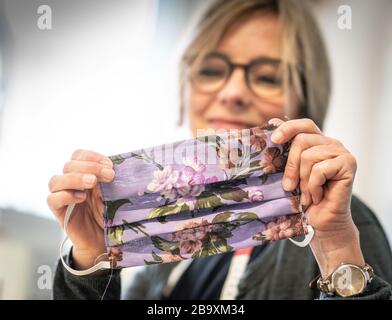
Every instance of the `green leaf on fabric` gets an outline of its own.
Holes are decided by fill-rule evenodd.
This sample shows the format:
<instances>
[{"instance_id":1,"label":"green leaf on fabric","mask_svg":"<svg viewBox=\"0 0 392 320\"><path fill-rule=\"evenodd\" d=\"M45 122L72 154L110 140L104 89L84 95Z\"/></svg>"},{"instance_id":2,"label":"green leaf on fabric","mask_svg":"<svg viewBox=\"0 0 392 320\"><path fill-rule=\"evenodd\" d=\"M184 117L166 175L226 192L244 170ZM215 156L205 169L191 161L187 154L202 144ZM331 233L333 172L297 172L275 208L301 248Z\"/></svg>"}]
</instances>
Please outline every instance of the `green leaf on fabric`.
<instances>
[{"instance_id":1,"label":"green leaf on fabric","mask_svg":"<svg viewBox=\"0 0 392 320\"><path fill-rule=\"evenodd\" d=\"M178 252L175 250L179 249L179 246L180 242L178 241L169 241L162 238L158 236L151 236L151 240L154 246L155 247L160 250L162 251L171 252Z\"/></svg>"},{"instance_id":2,"label":"green leaf on fabric","mask_svg":"<svg viewBox=\"0 0 392 320\"><path fill-rule=\"evenodd\" d=\"M182 212L189 210L189 206L187 204L183 204L183 205L179 206L181 205L165 206L157 207L151 210L149 215L148 217L149 219L162 217ZM160 222L164 223L167 221L160 219Z\"/></svg>"},{"instance_id":3,"label":"green leaf on fabric","mask_svg":"<svg viewBox=\"0 0 392 320\"><path fill-rule=\"evenodd\" d=\"M195 209L200 210L200 209L213 208L217 207L222 205L221 199L217 196L212 194L212 195L205 197L198 197L195 204Z\"/></svg>"},{"instance_id":4,"label":"green leaf on fabric","mask_svg":"<svg viewBox=\"0 0 392 320\"><path fill-rule=\"evenodd\" d=\"M152 252L152 256L155 262L156 261L162 263L163 261L163 259L153 251Z\"/></svg>"},{"instance_id":5,"label":"green leaf on fabric","mask_svg":"<svg viewBox=\"0 0 392 320\"><path fill-rule=\"evenodd\" d=\"M108 229L108 238L114 243L119 244L123 244L123 240L122 240L124 232L124 226L115 226L117 227L112 227Z\"/></svg>"},{"instance_id":6,"label":"green leaf on fabric","mask_svg":"<svg viewBox=\"0 0 392 320\"><path fill-rule=\"evenodd\" d=\"M243 200L248 198L248 192L247 192L240 188L236 187L235 187L223 192L219 194L221 198L225 199L226 200L230 200L238 202L244 201Z\"/></svg>"},{"instance_id":7,"label":"green leaf on fabric","mask_svg":"<svg viewBox=\"0 0 392 320\"><path fill-rule=\"evenodd\" d=\"M119 164L120 164L125 161L125 157L124 159L121 155L116 155L112 156L109 156L109 157L113 163L114 164L118 165Z\"/></svg>"},{"instance_id":8,"label":"green leaf on fabric","mask_svg":"<svg viewBox=\"0 0 392 320\"><path fill-rule=\"evenodd\" d=\"M145 258L144 261L145 265L152 265L161 264L164 262L151 261L147 261Z\"/></svg>"},{"instance_id":9,"label":"green leaf on fabric","mask_svg":"<svg viewBox=\"0 0 392 320\"><path fill-rule=\"evenodd\" d=\"M144 263L147 265L161 264L163 263L163 259L153 251L152 252L153 261L148 261L144 259Z\"/></svg>"},{"instance_id":10,"label":"green leaf on fabric","mask_svg":"<svg viewBox=\"0 0 392 320\"><path fill-rule=\"evenodd\" d=\"M139 222L134 222L130 223L123 219L122 221L125 228L129 229L136 233L140 232L149 237L150 235L142 229L145 229L146 227L146 226Z\"/></svg>"},{"instance_id":11,"label":"green leaf on fabric","mask_svg":"<svg viewBox=\"0 0 392 320\"><path fill-rule=\"evenodd\" d=\"M166 216L160 216L156 218L159 223L163 224L167 223Z\"/></svg>"},{"instance_id":12,"label":"green leaf on fabric","mask_svg":"<svg viewBox=\"0 0 392 320\"><path fill-rule=\"evenodd\" d=\"M195 251L192 255L192 257L191 255L192 259L199 258L201 254L201 250L197 250L199 251Z\"/></svg>"},{"instance_id":13,"label":"green leaf on fabric","mask_svg":"<svg viewBox=\"0 0 392 320\"><path fill-rule=\"evenodd\" d=\"M127 203L132 203L130 200L126 199L118 199L120 200L110 201L104 201L104 205L106 206L107 214L107 218L111 220L113 220L118 209L123 205Z\"/></svg>"},{"instance_id":14,"label":"green leaf on fabric","mask_svg":"<svg viewBox=\"0 0 392 320\"><path fill-rule=\"evenodd\" d=\"M220 213L215 216L212 221L212 223L218 223L229 222L231 217L232 216L234 212L227 211L227 212Z\"/></svg>"},{"instance_id":15,"label":"green leaf on fabric","mask_svg":"<svg viewBox=\"0 0 392 320\"><path fill-rule=\"evenodd\" d=\"M241 212L243 213L238 214L238 220L242 221L246 221L259 220L259 218L256 213L250 212Z\"/></svg>"},{"instance_id":16,"label":"green leaf on fabric","mask_svg":"<svg viewBox=\"0 0 392 320\"><path fill-rule=\"evenodd\" d=\"M252 159L258 156L259 154L260 156L260 152L252 152L250 155L250 159Z\"/></svg>"},{"instance_id":17,"label":"green leaf on fabric","mask_svg":"<svg viewBox=\"0 0 392 320\"><path fill-rule=\"evenodd\" d=\"M220 253L224 253L232 251L233 249L229 244L228 246L226 239L218 239L217 241L213 242L213 246L215 247L219 254Z\"/></svg>"},{"instance_id":18,"label":"green leaf on fabric","mask_svg":"<svg viewBox=\"0 0 392 320\"><path fill-rule=\"evenodd\" d=\"M258 160L254 161L253 160L250 164L250 168L261 168L260 163L260 161Z\"/></svg>"},{"instance_id":19,"label":"green leaf on fabric","mask_svg":"<svg viewBox=\"0 0 392 320\"><path fill-rule=\"evenodd\" d=\"M266 174L264 174L260 176L259 179L261 180L262 184L266 183L268 179L268 175Z\"/></svg>"}]
</instances>

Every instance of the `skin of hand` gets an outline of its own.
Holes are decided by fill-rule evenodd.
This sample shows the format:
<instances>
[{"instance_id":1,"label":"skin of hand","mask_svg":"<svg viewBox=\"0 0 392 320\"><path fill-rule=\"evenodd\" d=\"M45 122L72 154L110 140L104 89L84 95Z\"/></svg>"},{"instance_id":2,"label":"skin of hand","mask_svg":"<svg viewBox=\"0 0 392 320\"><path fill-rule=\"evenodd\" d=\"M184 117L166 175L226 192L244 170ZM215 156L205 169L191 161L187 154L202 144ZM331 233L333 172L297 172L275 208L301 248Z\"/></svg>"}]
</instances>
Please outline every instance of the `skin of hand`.
<instances>
[{"instance_id":1,"label":"skin of hand","mask_svg":"<svg viewBox=\"0 0 392 320\"><path fill-rule=\"evenodd\" d=\"M315 230L315 236L310 244L323 276L327 276L342 262L364 265L363 257L359 243L358 231L352 220L350 206L353 182L356 170L356 160L339 141L325 136L311 119L291 120L284 122L275 118L283 119L285 115L295 119L298 107L296 96L290 92L291 110L284 110L284 95L278 95L268 100L257 97L249 90L242 70L236 69L223 88L213 94L200 92L193 87L189 80L186 85L185 103L189 113L190 127L194 137L199 129L221 129L244 128L264 124L269 120L278 126L272 138L275 143L282 143L293 140L285 173L284 188L289 191L299 184L302 192L301 201L306 210L309 222ZM67 204L76 203L67 232L74 245L73 256L75 267L82 269L92 266L96 257L105 251L103 236L103 207L99 190L97 186L98 181L110 182L114 176L113 165L109 158L94 152L85 150L77 150L66 164L62 175L52 177L49 184L51 193L48 197L48 205L62 225ZM215 51L227 56L232 62L245 64L259 57L267 57L277 59L281 57L281 37L279 19L272 14L255 14L237 22L227 31Z\"/></svg>"},{"instance_id":2,"label":"skin of hand","mask_svg":"<svg viewBox=\"0 0 392 320\"><path fill-rule=\"evenodd\" d=\"M351 263L364 266L365 262L360 248L358 231L352 219L350 206L354 179L357 167L356 160L352 154L338 140L325 136L311 119L297 119L284 122L278 119L271 119L269 122L279 126L272 135L271 140L275 143L282 144L292 139L291 146L283 178L283 186L286 191L293 191L299 184L301 191L301 203L307 214L309 224L314 228L315 234L310 244L323 277L329 276L341 263Z\"/></svg>"},{"instance_id":3,"label":"skin of hand","mask_svg":"<svg viewBox=\"0 0 392 320\"><path fill-rule=\"evenodd\" d=\"M298 98L290 91L291 109L287 111L284 106L284 95L278 95L265 100L254 95L246 84L243 70L236 69L221 89L213 93L200 92L189 80L185 100L189 115L191 129L195 137L198 128L228 129L249 127L264 124L269 120L280 126L273 136L274 142L281 144L293 138L292 145L285 174L285 190L293 190L298 183L302 190L302 201L315 232L311 247L323 277L330 274L341 263L354 263L358 265L365 265L359 242L358 231L352 220L350 206L353 182L357 166L354 158L341 142L325 136L311 119L291 120L283 123L282 119L286 116L297 119ZM257 58L266 57L277 59L281 58L281 35L279 21L275 15L255 14L233 25L226 33L218 45L215 51L227 56L232 62L245 64Z\"/></svg>"},{"instance_id":4,"label":"skin of hand","mask_svg":"<svg viewBox=\"0 0 392 320\"><path fill-rule=\"evenodd\" d=\"M103 234L103 213L104 207L101 198L98 182L109 182L113 180L114 175L113 164L111 160L105 156L92 151L84 150L78 150L73 153L70 161L65 164L62 175L56 175L51 178L49 182L49 186L50 194L47 199L48 205L58 220L61 226L63 226L64 217L68 204L76 204L66 231L70 240L73 242L73 250L72 250L74 266L77 269L83 269L91 267L97 257L106 251Z\"/></svg>"}]
</instances>

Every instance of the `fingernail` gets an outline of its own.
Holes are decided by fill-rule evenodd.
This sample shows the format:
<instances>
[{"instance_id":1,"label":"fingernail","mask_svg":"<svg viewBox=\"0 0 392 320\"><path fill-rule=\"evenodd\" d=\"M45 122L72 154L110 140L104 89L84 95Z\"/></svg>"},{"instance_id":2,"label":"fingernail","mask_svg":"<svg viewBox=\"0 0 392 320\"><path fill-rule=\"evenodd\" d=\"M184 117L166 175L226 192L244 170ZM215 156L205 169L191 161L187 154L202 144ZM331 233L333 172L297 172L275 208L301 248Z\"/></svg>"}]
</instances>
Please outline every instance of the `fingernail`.
<instances>
[{"instance_id":1,"label":"fingernail","mask_svg":"<svg viewBox=\"0 0 392 320\"><path fill-rule=\"evenodd\" d=\"M283 138L283 134L279 131L274 131L271 137L271 139L272 141L277 143Z\"/></svg>"},{"instance_id":2,"label":"fingernail","mask_svg":"<svg viewBox=\"0 0 392 320\"><path fill-rule=\"evenodd\" d=\"M79 199L83 199L85 197L85 193L82 191L75 191L74 193L75 197Z\"/></svg>"},{"instance_id":3,"label":"fingernail","mask_svg":"<svg viewBox=\"0 0 392 320\"><path fill-rule=\"evenodd\" d=\"M113 166L113 162L110 160L111 159L105 158L101 160L100 163L101 164L105 167L110 168L114 167Z\"/></svg>"},{"instance_id":4,"label":"fingernail","mask_svg":"<svg viewBox=\"0 0 392 320\"><path fill-rule=\"evenodd\" d=\"M283 188L287 191L291 190L293 185L292 181L290 181L292 180L288 178L284 178L283 181Z\"/></svg>"},{"instance_id":5,"label":"fingernail","mask_svg":"<svg viewBox=\"0 0 392 320\"><path fill-rule=\"evenodd\" d=\"M114 176L114 170L106 168L103 168L101 172L102 177L106 180L111 180Z\"/></svg>"},{"instance_id":6,"label":"fingernail","mask_svg":"<svg viewBox=\"0 0 392 320\"><path fill-rule=\"evenodd\" d=\"M87 174L83 176L83 181L88 185L92 185L95 181L96 177L95 176L90 174Z\"/></svg>"}]
</instances>

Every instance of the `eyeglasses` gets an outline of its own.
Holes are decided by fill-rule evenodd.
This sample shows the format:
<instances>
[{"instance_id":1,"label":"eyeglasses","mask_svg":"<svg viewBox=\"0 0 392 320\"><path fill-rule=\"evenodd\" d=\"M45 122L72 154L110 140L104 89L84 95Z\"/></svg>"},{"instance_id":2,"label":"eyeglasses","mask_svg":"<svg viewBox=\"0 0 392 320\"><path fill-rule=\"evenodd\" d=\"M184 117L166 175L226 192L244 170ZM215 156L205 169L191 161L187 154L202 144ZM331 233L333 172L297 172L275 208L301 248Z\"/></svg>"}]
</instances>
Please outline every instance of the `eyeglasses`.
<instances>
[{"instance_id":1,"label":"eyeglasses","mask_svg":"<svg viewBox=\"0 0 392 320\"><path fill-rule=\"evenodd\" d=\"M226 84L235 68L240 68L244 70L245 74L245 80L248 87L254 94L261 98L273 98L282 95L283 91L281 65L280 60L265 57L256 59L247 64L236 64L231 62L225 55L217 53L211 53L191 70L190 78L197 90L206 93L213 93L222 89Z\"/></svg>"}]
</instances>

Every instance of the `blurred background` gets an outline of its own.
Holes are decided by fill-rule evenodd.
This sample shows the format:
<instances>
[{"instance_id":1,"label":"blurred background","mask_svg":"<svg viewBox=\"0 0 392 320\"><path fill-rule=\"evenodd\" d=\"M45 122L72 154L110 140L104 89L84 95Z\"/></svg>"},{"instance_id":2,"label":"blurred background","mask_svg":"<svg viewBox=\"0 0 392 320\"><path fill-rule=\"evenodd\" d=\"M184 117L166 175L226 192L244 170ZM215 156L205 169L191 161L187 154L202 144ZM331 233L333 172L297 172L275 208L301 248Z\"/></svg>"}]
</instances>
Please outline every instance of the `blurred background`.
<instances>
[{"instance_id":1,"label":"blurred background","mask_svg":"<svg viewBox=\"0 0 392 320\"><path fill-rule=\"evenodd\" d=\"M42 275L53 277L58 255L58 247L63 235L47 206L48 182L52 175L61 173L63 166L75 149L83 148L110 155L191 137L186 127L177 128L178 110L178 62L180 54L199 15L211 1L203 0L45 0L0 0L0 299L49 299L52 293L50 281L42 286ZM325 37L332 65L333 91L329 112L325 125L325 133L342 141L358 159L358 171L353 191L374 210L384 227L390 240L392 239L392 171L387 164L392 162L392 22L392 2L388 0L317 0L310 0ZM40 30L36 23L40 15L37 11L41 4L49 5L52 11L52 30ZM337 25L338 7L346 4L352 9L352 30L342 30ZM124 271L124 281L131 281L136 268Z\"/></svg>"}]
</instances>

